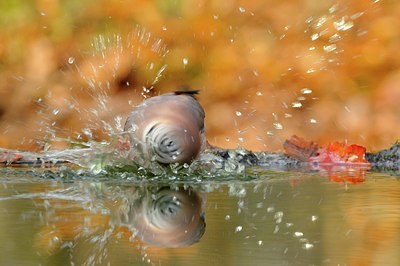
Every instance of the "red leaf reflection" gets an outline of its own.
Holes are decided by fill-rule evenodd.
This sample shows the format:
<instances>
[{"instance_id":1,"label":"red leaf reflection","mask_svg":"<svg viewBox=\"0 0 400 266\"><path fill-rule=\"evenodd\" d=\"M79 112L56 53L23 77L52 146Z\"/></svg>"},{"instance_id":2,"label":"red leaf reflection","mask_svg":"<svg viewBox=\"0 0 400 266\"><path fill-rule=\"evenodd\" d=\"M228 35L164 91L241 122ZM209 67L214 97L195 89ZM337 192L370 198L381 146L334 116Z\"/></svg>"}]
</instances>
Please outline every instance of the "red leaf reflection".
<instances>
[{"instance_id":1,"label":"red leaf reflection","mask_svg":"<svg viewBox=\"0 0 400 266\"><path fill-rule=\"evenodd\" d=\"M330 143L325 147L319 147L315 142L307 141L302 138L293 135L290 139L285 141L284 146L285 151L288 156L295 158L301 161L308 162L308 166L312 169L327 175L330 181L337 182L342 182L354 184L364 182L365 178L365 172L370 168L370 164L365 158L366 148L355 144L347 145L342 142L334 142Z\"/></svg>"}]
</instances>

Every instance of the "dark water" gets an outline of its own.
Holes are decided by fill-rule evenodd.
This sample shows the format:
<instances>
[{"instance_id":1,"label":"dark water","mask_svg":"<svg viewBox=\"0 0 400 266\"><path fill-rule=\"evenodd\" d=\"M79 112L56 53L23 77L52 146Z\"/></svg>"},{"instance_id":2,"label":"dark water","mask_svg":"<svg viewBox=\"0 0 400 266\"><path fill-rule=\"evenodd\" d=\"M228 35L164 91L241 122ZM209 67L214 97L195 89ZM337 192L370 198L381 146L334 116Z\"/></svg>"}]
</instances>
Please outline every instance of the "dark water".
<instances>
[{"instance_id":1,"label":"dark water","mask_svg":"<svg viewBox=\"0 0 400 266\"><path fill-rule=\"evenodd\" d=\"M381 174L367 173L364 181L353 184L345 181L333 182L332 178L316 173L281 172L267 172L251 181L219 180L180 182L137 181L85 178L65 181L61 178L41 178L37 170L30 171L10 169L1 169L0 202L0 265L400 265L400 183L397 177ZM167 226L171 233L154 236L141 234L143 220L136 218L154 209L148 204L175 192L169 200L181 199L178 204L165 206L161 202L159 206L164 210L157 215L166 215L176 227ZM188 203L186 211L191 212L188 227L172 219ZM168 245L179 245L184 247L169 248ZM187 239L173 239L179 236Z\"/></svg>"}]
</instances>

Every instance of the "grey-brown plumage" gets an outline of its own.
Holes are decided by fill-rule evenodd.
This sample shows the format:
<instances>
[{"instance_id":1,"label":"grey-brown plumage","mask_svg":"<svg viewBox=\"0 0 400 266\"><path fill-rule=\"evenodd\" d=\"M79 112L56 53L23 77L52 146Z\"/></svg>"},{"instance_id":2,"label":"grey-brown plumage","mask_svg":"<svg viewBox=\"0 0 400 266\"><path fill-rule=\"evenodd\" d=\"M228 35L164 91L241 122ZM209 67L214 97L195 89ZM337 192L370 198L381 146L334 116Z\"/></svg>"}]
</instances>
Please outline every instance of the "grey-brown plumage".
<instances>
[{"instance_id":1,"label":"grey-brown plumage","mask_svg":"<svg viewBox=\"0 0 400 266\"><path fill-rule=\"evenodd\" d=\"M178 91L153 97L146 100L136 107L127 119L124 130L128 133L131 147L130 158L141 164L145 164L149 162L154 161L165 164L176 163L189 163L196 158L205 147L204 126L204 110L194 96L198 91Z\"/></svg>"}]
</instances>

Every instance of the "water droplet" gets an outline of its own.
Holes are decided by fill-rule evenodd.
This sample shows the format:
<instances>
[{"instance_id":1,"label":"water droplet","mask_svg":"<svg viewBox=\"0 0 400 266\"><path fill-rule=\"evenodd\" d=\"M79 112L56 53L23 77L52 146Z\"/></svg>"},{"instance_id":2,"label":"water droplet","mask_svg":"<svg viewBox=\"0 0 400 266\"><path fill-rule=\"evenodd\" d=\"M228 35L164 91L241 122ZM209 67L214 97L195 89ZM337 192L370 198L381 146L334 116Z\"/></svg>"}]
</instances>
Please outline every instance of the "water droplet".
<instances>
[{"instance_id":1,"label":"water droplet","mask_svg":"<svg viewBox=\"0 0 400 266\"><path fill-rule=\"evenodd\" d=\"M281 211L279 211L274 214L274 218L280 220L278 219L282 219L283 215L283 212Z\"/></svg>"},{"instance_id":2,"label":"water droplet","mask_svg":"<svg viewBox=\"0 0 400 266\"><path fill-rule=\"evenodd\" d=\"M167 27L164 25L163 27L162 25L162 30L165 31L167 31Z\"/></svg>"},{"instance_id":3,"label":"water droplet","mask_svg":"<svg viewBox=\"0 0 400 266\"><path fill-rule=\"evenodd\" d=\"M84 128L82 131L85 135L91 138L92 136L92 131L88 128Z\"/></svg>"},{"instance_id":4,"label":"water droplet","mask_svg":"<svg viewBox=\"0 0 400 266\"><path fill-rule=\"evenodd\" d=\"M226 215L225 218L225 220L230 220L231 216L230 218L230 215Z\"/></svg>"},{"instance_id":5,"label":"water droplet","mask_svg":"<svg viewBox=\"0 0 400 266\"><path fill-rule=\"evenodd\" d=\"M285 118L291 118L292 116L292 114L286 113L284 115Z\"/></svg>"},{"instance_id":6,"label":"water droplet","mask_svg":"<svg viewBox=\"0 0 400 266\"><path fill-rule=\"evenodd\" d=\"M263 245L263 241L261 240L259 240L258 243L259 246Z\"/></svg>"},{"instance_id":7,"label":"water droplet","mask_svg":"<svg viewBox=\"0 0 400 266\"><path fill-rule=\"evenodd\" d=\"M311 35L311 40L314 41L318 39L319 38L319 34L317 33L315 33Z\"/></svg>"},{"instance_id":8,"label":"water droplet","mask_svg":"<svg viewBox=\"0 0 400 266\"><path fill-rule=\"evenodd\" d=\"M293 102L292 105L293 108L301 108L302 107L302 103L298 102Z\"/></svg>"},{"instance_id":9,"label":"water droplet","mask_svg":"<svg viewBox=\"0 0 400 266\"><path fill-rule=\"evenodd\" d=\"M281 123L277 122L275 122L274 124L273 122L273 126L276 128L274 129L281 130L283 129L283 125Z\"/></svg>"},{"instance_id":10,"label":"water droplet","mask_svg":"<svg viewBox=\"0 0 400 266\"><path fill-rule=\"evenodd\" d=\"M308 88L304 88L299 91L303 94L311 94L312 92L312 90Z\"/></svg>"},{"instance_id":11,"label":"water droplet","mask_svg":"<svg viewBox=\"0 0 400 266\"><path fill-rule=\"evenodd\" d=\"M242 231L243 227L241 226L237 226L235 229L235 233Z\"/></svg>"},{"instance_id":12,"label":"water droplet","mask_svg":"<svg viewBox=\"0 0 400 266\"><path fill-rule=\"evenodd\" d=\"M240 8L239 6L239 10L242 14L243 13L247 10L245 8L241 6Z\"/></svg>"},{"instance_id":13,"label":"water droplet","mask_svg":"<svg viewBox=\"0 0 400 266\"><path fill-rule=\"evenodd\" d=\"M219 16L217 15L213 15L213 19L216 20L220 19L219 18Z\"/></svg>"},{"instance_id":14,"label":"water droplet","mask_svg":"<svg viewBox=\"0 0 400 266\"><path fill-rule=\"evenodd\" d=\"M311 216L311 221L314 222L318 220L318 216L314 215Z\"/></svg>"},{"instance_id":15,"label":"water droplet","mask_svg":"<svg viewBox=\"0 0 400 266\"><path fill-rule=\"evenodd\" d=\"M243 137L239 137L238 140L239 142L243 143L244 142L244 138Z\"/></svg>"},{"instance_id":16,"label":"water droplet","mask_svg":"<svg viewBox=\"0 0 400 266\"><path fill-rule=\"evenodd\" d=\"M166 64L162 66L157 73L155 78L154 79L152 83L153 85L157 83L160 78L162 77L163 73L167 67L168 65ZM152 90L152 87L151 88Z\"/></svg>"},{"instance_id":17,"label":"water droplet","mask_svg":"<svg viewBox=\"0 0 400 266\"><path fill-rule=\"evenodd\" d=\"M302 246L303 249L308 250L312 249L314 246L313 244L309 243L304 243Z\"/></svg>"},{"instance_id":18,"label":"water droplet","mask_svg":"<svg viewBox=\"0 0 400 266\"><path fill-rule=\"evenodd\" d=\"M323 46L323 50L326 52L331 52L335 50L336 50L336 44L332 44L330 45L325 45Z\"/></svg>"},{"instance_id":19,"label":"water droplet","mask_svg":"<svg viewBox=\"0 0 400 266\"><path fill-rule=\"evenodd\" d=\"M188 59L187 58L183 58L183 64L186 66L188 63Z\"/></svg>"},{"instance_id":20,"label":"water droplet","mask_svg":"<svg viewBox=\"0 0 400 266\"><path fill-rule=\"evenodd\" d=\"M345 31L353 27L354 25L353 21L346 21L347 19L347 17L342 17L342 18L338 20L333 23L334 27L339 31Z\"/></svg>"},{"instance_id":21,"label":"water droplet","mask_svg":"<svg viewBox=\"0 0 400 266\"><path fill-rule=\"evenodd\" d=\"M316 49L313 45L312 47L309 48L309 51L312 51Z\"/></svg>"},{"instance_id":22,"label":"water droplet","mask_svg":"<svg viewBox=\"0 0 400 266\"><path fill-rule=\"evenodd\" d=\"M315 69L311 68L307 70L306 73L314 73L315 71Z\"/></svg>"},{"instance_id":23,"label":"water droplet","mask_svg":"<svg viewBox=\"0 0 400 266\"><path fill-rule=\"evenodd\" d=\"M236 113L236 117L237 115L238 117L242 116L242 113L240 111L236 111L235 115Z\"/></svg>"},{"instance_id":24,"label":"water droplet","mask_svg":"<svg viewBox=\"0 0 400 266\"><path fill-rule=\"evenodd\" d=\"M323 16L319 18L316 23L314 27L316 29L320 28L327 20L327 17L325 16Z\"/></svg>"},{"instance_id":25,"label":"water droplet","mask_svg":"<svg viewBox=\"0 0 400 266\"><path fill-rule=\"evenodd\" d=\"M270 136L273 136L275 134L271 131L267 131L266 134Z\"/></svg>"},{"instance_id":26,"label":"water droplet","mask_svg":"<svg viewBox=\"0 0 400 266\"><path fill-rule=\"evenodd\" d=\"M329 42L332 43L336 42L340 40L341 40L342 37L337 33L333 34L329 39Z\"/></svg>"},{"instance_id":27,"label":"water droplet","mask_svg":"<svg viewBox=\"0 0 400 266\"><path fill-rule=\"evenodd\" d=\"M317 123L317 120L313 118L311 118L310 121L310 123L315 124Z\"/></svg>"},{"instance_id":28,"label":"water droplet","mask_svg":"<svg viewBox=\"0 0 400 266\"><path fill-rule=\"evenodd\" d=\"M279 227L277 224L274 229L273 234L277 234L279 231Z\"/></svg>"},{"instance_id":29,"label":"water droplet","mask_svg":"<svg viewBox=\"0 0 400 266\"><path fill-rule=\"evenodd\" d=\"M75 60L75 58L73 57L69 57L67 61L69 65L70 64L73 64Z\"/></svg>"},{"instance_id":30,"label":"water droplet","mask_svg":"<svg viewBox=\"0 0 400 266\"><path fill-rule=\"evenodd\" d=\"M296 237L302 237L304 234L301 232L294 232L293 236Z\"/></svg>"},{"instance_id":31,"label":"water droplet","mask_svg":"<svg viewBox=\"0 0 400 266\"><path fill-rule=\"evenodd\" d=\"M338 8L338 5L336 4L332 6L329 8L329 13L331 14L336 12Z\"/></svg>"},{"instance_id":32,"label":"water droplet","mask_svg":"<svg viewBox=\"0 0 400 266\"><path fill-rule=\"evenodd\" d=\"M54 115L58 115L60 113L60 109L56 109L58 108L54 109L53 108L52 114Z\"/></svg>"},{"instance_id":33,"label":"water droplet","mask_svg":"<svg viewBox=\"0 0 400 266\"><path fill-rule=\"evenodd\" d=\"M256 92L256 96L262 96L263 95L262 92L258 91Z\"/></svg>"},{"instance_id":34,"label":"water droplet","mask_svg":"<svg viewBox=\"0 0 400 266\"><path fill-rule=\"evenodd\" d=\"M303 101L307 99L303 96L301 96L297 97L298 102L299 101Z\"/></svg>"},{"instance_id":35,"label":"water droplet","mask_svg":"<svg viewBox=\"0 0 400 266\"><path fill-rule=\"evenodd\" d=\"M225 139L226 142L229 142L230 140L229 136L228 138L227 136Z\"/></svg>"}]
</instances>

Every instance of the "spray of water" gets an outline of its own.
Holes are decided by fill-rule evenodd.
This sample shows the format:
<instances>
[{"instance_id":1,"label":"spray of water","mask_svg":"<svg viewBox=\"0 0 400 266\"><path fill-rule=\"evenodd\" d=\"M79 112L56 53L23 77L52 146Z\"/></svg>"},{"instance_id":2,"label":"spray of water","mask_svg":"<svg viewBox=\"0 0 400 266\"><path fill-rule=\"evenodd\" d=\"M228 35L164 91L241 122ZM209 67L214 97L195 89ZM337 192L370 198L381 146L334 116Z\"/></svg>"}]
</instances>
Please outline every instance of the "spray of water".
<instances>
[{"instance_id":1,"label":"spray of water","mask_svg":"<svg viewBox=\"0 0 400 266\"><path fill-rule=\"evenodd\" d=\"M364 16L376 9L376 3L372 3L359 11L344 3L327 6L305 17L293 18L289 19L289 23L280 28L274 25L270 26L268 30L268 39L274 45L270 45L271 54L278 54L279 56L271 56L275 60L272 64L282 65L278 78L271 79L271 83L265 85L261 82L268 73L262 66L254 64L254 68L244 72L237 73L239 82L246 81L247 85L245 98L236 105L234 126L237 132L237 142L240 147L246 145L259 147L263 145L266 150L271 149L270 144L278 142L278 148L289 134L303 130L311 134L317 130L325 128L324 124L331 124L327 117L321 117L326 112L319 112L316 106L320 106L320 98L325 96L321 92L330 95L326 87L320 88L319 79L333 80L330 84L333 90L341 90L336 73L342 71L344 64L348 63L349 56L355 57L360 56L345 50L346 45L349 41L353 41L355 36L361 40L368 34L362 21ZM254 18L261 15L256 12L250 15L250 9L240 5L238 16L245 18L251 23ZM256 48L250 46L246 53L257 54ZM270 113L263 113L259 110L271 110ZM298 44L290 45L295 40L299 40ZM244 32L239 27L238 32ZM285 58L281 63L280 58Z\"/></svg>"},{"instance_id":2,"label":"spray of water","mask_svg":"<svg viewBox=\"0 0 400 266\"><path fill-rule=\"evenodd\" d=\"M95 154L102 153L101 163L96 162L89 168L102 169L106 157L121 156L112 148L108 149L108 143L118 141L123 130L124 118L119 115L106 116L116 110L110 96L118 89L118 86L134 90L140 90L142 97L146 98L163 75L167 67L162 61L168 51L164 43L141 27L137 27L127 36L119 34L97 35L91 43L92 50L80 58L70 57L66 63L83 83L80 87L71 88L71 96L63 100L66 104L54 107L48 104L55 97L50 89L46 99L41 99L37 102L42 106L43 117L40 127L46 134L43 146L47 149L51 148L55 142L64 142L69 146L83 146L89 150L81 150L85 153L96 150ZM234 113L238 147L249 140L249 134L258 133L251 138L263 143L266 150L271 136L281 137L285 131L293 132L298 127L312 127L319 124L320 118L312 108L318 100L318 88L303 85L290 89L284 84L294 78L306 80L315 73L329 73L334 80L335 68L341 66L342 44L350 33L361 37L366 32L361 28L357 28L357 20L363 16L367 9L349 14L347 8L336 4L314 16L307 17L300 26L309 45L307 49L293 52L298 65L288 65L280 75L280 80L264 88L259 84L251 87L242 105ZM72 132L59 125L60 117L66 115L81 120L84 126ZM277 44L284 43L292 31L293 26L288 24L280 32L269 30L269 34L274 37ZM256 17L257 13L251 11L244 6L238 6L239 16ZM131 77L145 68L150 75L144 75L144 82L139 82ZM271 104L273 111L269 114L260 114L261 105ZM229 29L232 33L232 45L236 44L235 40L238 28L229 24ZM255 67L248 72L257 79L262 72ZM238 81L243 82L247 73L238 73ZM85 97L91 100L92 105L82 104ZM188 57L183 57L183 65L188 65L190 61ZM89 159L93 162L93 154L86 154ZM72 161L82 165L74 156L65 154L74 157ZM93 142L100 139L108 142ZM219 19L218 13L213 19ZM255 51L251 48L250 53Z\"/></svg>"},{"instance_id":3,"label":"spray of water","mask_svg":"<svg viewBox=\"0 0 400 266\"><path fill-rule=\"evenodd\" d=\"M69 57L66 63L72 77L76 81L74 86L70 87L66 95L62 95L62 101L56 88L51 88L45 98L40 98L37 102L40 107L41 118L39 122L39 131L44 132L44 138L40 142L44 150L74 148L85 148L80 150L70 151L50 152L46 156L50 159L60 155L59 160L66 160L81 165L85 165L101 154L101 161L105 160L112 155L118 156L122 154L114 154L116 143L120 142L125 120L121 115L122 111L129 112L134 103L131 99L123 102L126 106L121 106L121 102L112 101L111 95L120 90L130 91L133 96L139 91L142 98L147 98L168 67L162 62L168 51L162 40L154 36L142 27L137 26L128 34L100 34L92 39L90 52L82 53L80 58ZM63 120L72 120L73 128L62 128ZM99 157L96 163L91 163L90 168L101 168L105 165L99 165Z\"/></svg>"}]
</instances>

